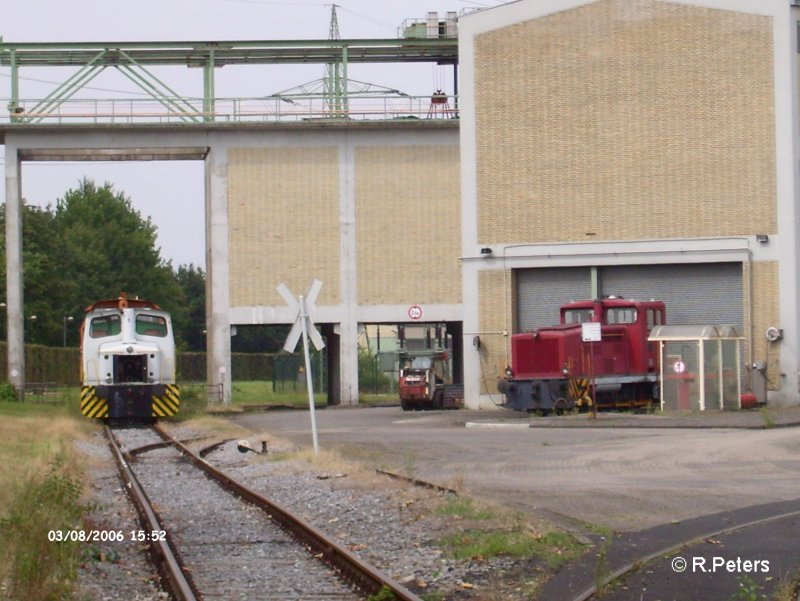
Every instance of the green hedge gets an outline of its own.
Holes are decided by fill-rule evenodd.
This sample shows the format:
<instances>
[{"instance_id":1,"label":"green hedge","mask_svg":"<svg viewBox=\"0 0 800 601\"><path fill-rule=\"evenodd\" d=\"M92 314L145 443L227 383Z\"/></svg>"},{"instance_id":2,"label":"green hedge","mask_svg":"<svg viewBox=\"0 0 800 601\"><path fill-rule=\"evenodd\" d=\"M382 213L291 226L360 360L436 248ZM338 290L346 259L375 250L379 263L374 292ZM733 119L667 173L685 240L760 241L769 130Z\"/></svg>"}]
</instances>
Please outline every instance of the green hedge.
<instances>
[{"instance_id":1,"label":"green hedge","mask_svg":"<svg viewBox=\"0 0 800 601\"><path fill-rule=\"evenodd\" d=\"M275 354L258 353L232 353L231 358L233 379L237 381L268 381L272 379L275 358ZM206 354L199 352L184 352L177 355L177 367L178 381L206 381Z\"/></svg>"},{"instance_id":2,"label":"green hedge","mask_svg":"<svg viewBox=\"0 0 800 601\"><path fill-rule=\"evenodd\" d=\"M81 369L80 364L80 349L25 344L26 382L51 382L61 385L75 386L80 384ZM232 373L235 380L240 381L260 380L265 381L272 381L275 362L275 354L261 354L233 353L232 358ZM198 352L178 352L177 357L177 381L206 381L206 354ZM0 342L0 374L4 374L7 363L7 346L5 342ZM6 379L0 376L0 380Z\"/></svg>"},{"instance_id":3,"label":"green hedge","mask_svg":"<svg viewBox=\"0 0 800 601\"><path fill-rule=\"evenodd\" d=\"M63 385L80 385L80 351L76 348L49 347L41 345L35 345L25 344L26 382L51 382ZM5 374L7 363L7 346L6 342L0 342L0 373ZM0 380L6 380L3 376Z\"/></svg>"}]
</instances>

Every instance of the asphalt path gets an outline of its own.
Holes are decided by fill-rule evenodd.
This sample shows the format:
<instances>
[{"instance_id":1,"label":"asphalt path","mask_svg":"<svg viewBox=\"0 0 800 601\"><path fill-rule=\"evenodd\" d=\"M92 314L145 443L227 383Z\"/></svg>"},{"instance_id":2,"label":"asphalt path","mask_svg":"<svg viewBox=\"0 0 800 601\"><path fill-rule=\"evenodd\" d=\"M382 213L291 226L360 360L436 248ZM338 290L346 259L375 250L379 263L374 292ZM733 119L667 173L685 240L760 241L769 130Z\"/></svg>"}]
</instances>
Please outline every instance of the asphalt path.
<instances>
[{"instance_id":1,"label":"asphalt path","mask_svg":"<svg viewBox=\"0 0 800 601\"><path fill-rule=\"evenodd\" d=\"M375 408L332 408L316 412L320 445L372 466L467 492L555 522L598 543L595 550L557 574L543 589L541 598L561 601L587 599L602 580L621 573L602 598L618 601L752 598L741 594L773 592L800 567L800 542L796 542L800 512L800 410L723 413L706 415L644 416L605 414L599 417L531 418L523 413L458 411L404 412L397 407ZM274 411L236 416L234 420L256 432L264 432L302 446L312 446L309 413L304 411ZM597 532L605 533L605 545Z\"/></svg>"},{"instance_id":2,"label":"asphalt path","mask_svg":"<svg viewBox=\"0 0 800 601\"><path fill-rule=\"evenodd\" d=\"M789 515L705 538L698 542L664 555L625 575L617 582L613 583L602 597L604 601L628 601L632 599L644 601L682 601L688 598L687 591L691 591L691 598L712 600L776 598L780 590L797 582L799 564L797 535L800 530L800 507L795 507Z\"/></svg>"}]
</instances>

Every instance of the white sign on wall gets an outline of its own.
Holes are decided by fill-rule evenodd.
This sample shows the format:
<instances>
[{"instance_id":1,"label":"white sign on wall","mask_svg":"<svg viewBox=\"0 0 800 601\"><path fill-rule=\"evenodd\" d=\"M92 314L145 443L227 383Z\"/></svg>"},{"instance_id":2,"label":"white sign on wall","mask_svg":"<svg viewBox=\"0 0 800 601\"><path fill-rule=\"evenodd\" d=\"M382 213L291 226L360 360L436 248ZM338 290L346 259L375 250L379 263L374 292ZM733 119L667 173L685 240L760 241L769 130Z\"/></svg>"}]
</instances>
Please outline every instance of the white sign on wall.
<instances>
[{"instance_id":1,"label":"white sign on wall","mask_svg":"<svg viewBox=\"0 0 800 601\"><path fill-rule=\"evenodd\" d=\"M587 322L581 324L582 328L582 342L601 342L601 324L598 322Z\"/></svg>"}]
</instances>

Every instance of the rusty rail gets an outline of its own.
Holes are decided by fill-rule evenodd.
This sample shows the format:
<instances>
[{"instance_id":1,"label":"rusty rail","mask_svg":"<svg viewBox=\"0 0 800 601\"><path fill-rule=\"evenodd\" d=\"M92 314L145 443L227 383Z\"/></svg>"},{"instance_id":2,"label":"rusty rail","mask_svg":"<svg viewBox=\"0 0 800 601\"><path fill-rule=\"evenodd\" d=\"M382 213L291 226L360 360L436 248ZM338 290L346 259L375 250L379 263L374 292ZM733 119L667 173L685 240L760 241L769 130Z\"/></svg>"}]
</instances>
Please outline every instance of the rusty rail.
<instances>
[{"instance_id":1,"label":"rusty rail","mask_svg":"<svg viewBox=\"0 0 800 601\"><path fill-rule=\"evenodd\" d=\"M420 598L389 577L364 562L354 554L329 538L319 530L304 520L292 514L281 506L234 480L198 456L183 444L172 437L157 424L153 428L164 440L168 440L199 468L225 488L264 511L279 525L332 567L346 580L366 595L375 595L383 589L389 589L398 601L422 601Z\"/></svg>"},{"instance_id":2,"label":"rusty rail","mask_svg":"<svg viewBox=\"0 0 800 601\"><path fill-rule=\"evenodd\" d=\"M171 595L179 601L195 601L202 598L189 576L183 569L175 546L167 532L165 540L150 541L150 548L158 568ZM130 467L109 426L104 426L104 432L108 441L126 489L137 510L143 527L149 532L165 530L162 526L148 498Z\"/></svg>"},{"instance_id":3,"label":"rusty rail","mask_svg":"<svg viewBox=\"0 0 800 601\"><path fill-rule=\"evenodd\" d=\"M405 476L392 472L387 471L380 469L375 469L376 473L386 476L390 478L406 482L418 487L425 488L436 491L437 492L450 494L458 496L458 492L454 489L418 479Z\"/></svg>"}]
</instances>

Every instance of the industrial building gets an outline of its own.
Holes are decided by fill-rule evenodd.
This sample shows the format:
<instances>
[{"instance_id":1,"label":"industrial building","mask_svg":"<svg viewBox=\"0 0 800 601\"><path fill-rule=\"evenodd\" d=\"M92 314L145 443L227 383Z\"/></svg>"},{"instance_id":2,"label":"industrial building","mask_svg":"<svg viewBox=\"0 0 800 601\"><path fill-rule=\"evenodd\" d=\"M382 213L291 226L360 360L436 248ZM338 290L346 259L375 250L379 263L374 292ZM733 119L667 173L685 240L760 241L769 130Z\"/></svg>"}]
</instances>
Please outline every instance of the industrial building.
<instances>
[{"instance_id":1,"label":"industrial building","mask_svg":"<svg viewBox=\"0 0 800 601\"><path fill-rule=\"evenodd\" d=\"M800 9L788 0L523 0L459 16L457 58L438 47L413 59L457 65L457 89L445 111L436 93L413 118L390 115L362 120L353 113L289 122L216 122L213 96L205 98L200 123L120 125L108 122L65 125L24 123L18 114L1 127L6 151L6 191L12 205L19 201L19 161L73 159L92 155L132 160L173 155L205 161L208 292L209 380L230 390L230 337L232 325L291 323L295 318L275 289L280 282L302 295L315 277L323 282L313 317L328 340L331 403L353 404L358 398L357 340L359 324L447 323L467 408L493 409L501 400L495 384L510 361L510 334L557 322L559 304L610 295L666 301L668 324L733 324L744 337L745 386L755 371L770 390L770 403L798 403L798 190L800 162L797 31ZM249 46L226 59L222 50L195 50L191 60L211 77L219 60L258 62ZM403 44L377 59L343 40L343 54L317 60L407 60ZM9 341L21 340L21 297L9 280ZM443 27L435 16L420 34L434 39L455 34L452 16ZM18 379L21 357L11 347L9 375ZM7 231L12 261L19 233L12 220ZM14 56L23 61L26 48L17 45ZM9 262L9 278L18 276Z\"/></svg>"},{"instance_id":2,"label":"industrial building","mask_svg":"<svg viewBox=\"0 0 800 601\"><path fill-rule=\"evenodd\" d=\"M774 402L796 403L798 398L798 116L798 8L787 0L523 0L463 17L459 20L462 235L466 394L469 407L492 407L498 400L493 384L509 362L509 334L557 322L560 303L609 295L666 301L668 324L734 324L745 337L744 363L747 371L760 362Z\"/></svg>"}]
</instances>

